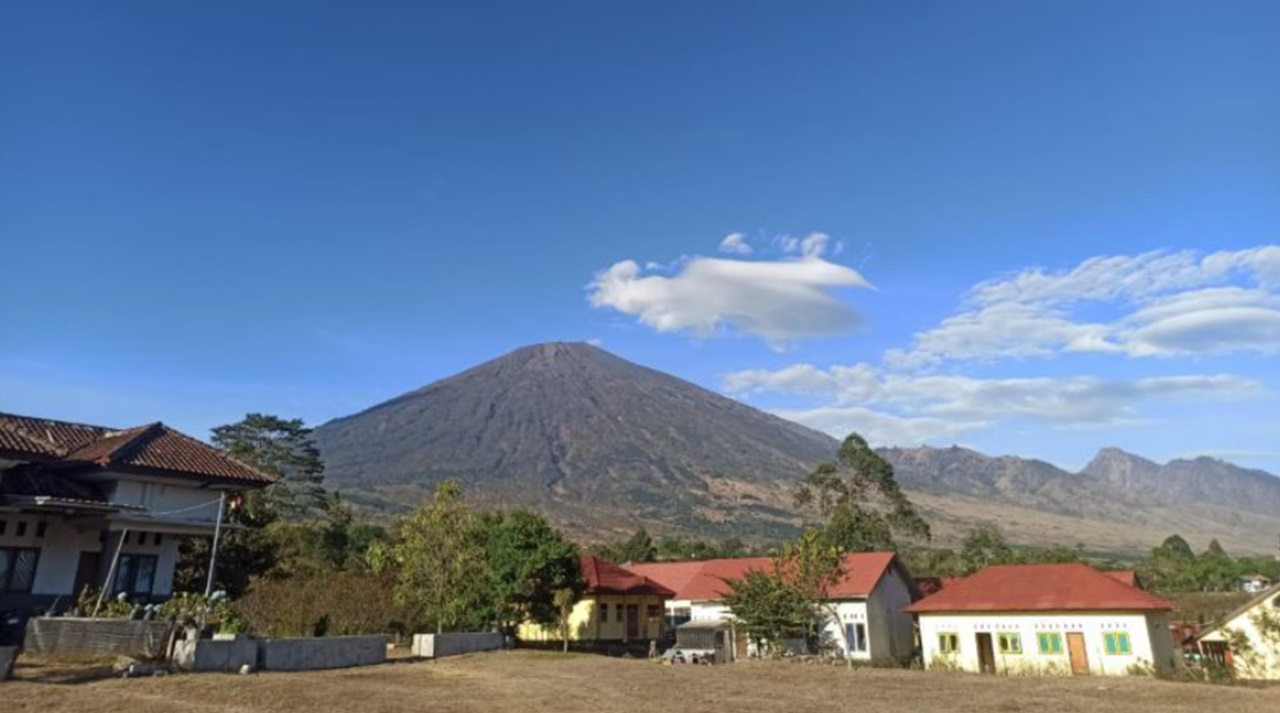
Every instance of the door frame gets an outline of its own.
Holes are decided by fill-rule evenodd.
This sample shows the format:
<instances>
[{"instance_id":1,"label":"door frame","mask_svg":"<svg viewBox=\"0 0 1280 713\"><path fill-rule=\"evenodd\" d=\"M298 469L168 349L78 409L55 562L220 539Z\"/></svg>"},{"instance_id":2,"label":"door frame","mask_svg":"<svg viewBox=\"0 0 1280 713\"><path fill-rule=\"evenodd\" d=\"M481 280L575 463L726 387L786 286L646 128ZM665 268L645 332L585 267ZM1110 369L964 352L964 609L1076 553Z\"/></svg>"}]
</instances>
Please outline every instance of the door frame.
<instances>
[{"instance_id":1,"label":"door frame","mask_svg":"<svg viewBox=\"0 0 1280 713\"><path fill-rule=\"evenodd\" d=\"M625 623L624 640L641 639L640 630L640 604L623 604L625 615L624 614Z\"/></svg>"},{"instance_id":2,"label":"door frame","mask_svg":"<svg viewBox=\"0 0 1280 713\"><path fill-rule=\"evenodd\" d=\"M989 632L976 632L976 650L978 654L979 670L981 673L990 674L996 673L995 651L994 650L993 635Z\"/></svg>"}]
</instances>

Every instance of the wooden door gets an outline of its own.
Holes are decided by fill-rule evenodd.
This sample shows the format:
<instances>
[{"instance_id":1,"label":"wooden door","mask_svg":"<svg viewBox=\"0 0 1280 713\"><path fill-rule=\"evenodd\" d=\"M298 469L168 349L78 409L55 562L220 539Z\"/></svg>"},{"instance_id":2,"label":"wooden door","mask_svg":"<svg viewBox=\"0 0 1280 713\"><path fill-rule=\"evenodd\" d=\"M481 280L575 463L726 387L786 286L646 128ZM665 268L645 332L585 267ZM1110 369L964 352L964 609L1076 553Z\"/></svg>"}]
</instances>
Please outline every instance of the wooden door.
<instances>
[{"instance_id":1,"label":"wooden door","mask_svg":"<svg viewBox=\"0 0 1280 713\"><path fill-rule=\"evenodd\" d=\"M994 674L996 669L992 635L989 633L977 633L976 635L980 669L981 673Z\"/></svg>"},{"instance_id":2,"label":"wooden door","mask_svg":"<svg viewBox=\"0 0 1280 713\"><path fill-rule=\"evenodd\" d=\"M636 639L640 638L639 625L639 605L631 604L626 605L626 639Z\"/></svg>"},{"instance_id":3,"label":"wooden door","mask_svg":"<svg viewBox=\"0 0 1280 713\"><path fill-rule=\"evenodd\" d=\"M1083 633L1075 632L1071 632L1066 634L1071 667L1073 675L1088 675L1090 671L1085 641Z\"/></svg>"}]
</instances>

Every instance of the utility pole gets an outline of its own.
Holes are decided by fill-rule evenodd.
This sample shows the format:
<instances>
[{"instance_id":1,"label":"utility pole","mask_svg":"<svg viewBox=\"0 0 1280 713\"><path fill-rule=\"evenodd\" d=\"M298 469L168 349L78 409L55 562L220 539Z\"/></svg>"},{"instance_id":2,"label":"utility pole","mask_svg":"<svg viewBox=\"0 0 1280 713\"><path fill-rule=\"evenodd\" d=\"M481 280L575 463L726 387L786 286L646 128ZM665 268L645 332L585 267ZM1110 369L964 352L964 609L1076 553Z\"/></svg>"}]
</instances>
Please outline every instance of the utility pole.
<instances>
[{"instance_id":1,"label":"utility pole","mask_svg":"<svg viewBox=\"0 0 1280 713\"><path fill-rule=\"evenodd\" d=\"M226 502L226 492L225 490L220 493L218 512L212 544L205 593L207 599L212 593L216 569L216 561L220 540L221 530Z\"/></svg>"}]
</instances>

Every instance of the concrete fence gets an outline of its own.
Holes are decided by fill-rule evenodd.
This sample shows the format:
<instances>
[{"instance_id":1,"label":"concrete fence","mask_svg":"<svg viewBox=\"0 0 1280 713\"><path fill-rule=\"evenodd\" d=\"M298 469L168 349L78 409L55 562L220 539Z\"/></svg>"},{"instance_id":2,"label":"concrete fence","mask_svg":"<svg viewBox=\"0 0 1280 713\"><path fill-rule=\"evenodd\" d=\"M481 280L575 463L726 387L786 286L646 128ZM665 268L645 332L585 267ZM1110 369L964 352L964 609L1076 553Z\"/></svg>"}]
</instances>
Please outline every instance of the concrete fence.
<instances>
[{"instance_id":1,"label":"concrete fence","mask_svg":"<svg viewBox=\"0 0 1280 713\"><path fill-rule=\"evenodd\" d=\"M61 617L35 617L28 620L23 649L28 653L46 655L86 655L90 656L117 655L154 659L163 658L175 625L167 622Z\"/></svg>"},{"instance_id":2,"label":"concrete fence","mask_svg":"<svg viewBox=\"0 0 1280 713\"><path fill-rule=\"evenodd\" d=\"M175 643L173 662L179 669L200 672L235 672L246 666L253 670L274 671L295 671L329 669L379 664L386 661L388 637L380 635L313 638L255 639L246 637L224 640L186 640Z\"/></svg>"},{"instance_id":3,"label":"concrete fence","mask_svg":"<svg viewBox=\"0 0 1280 713\"><path fill-rule=\"evenodd\" d=\"M497 650L503 647L503 636L499 633L447 633L443 634L415 634L412 643L412 655L421 658L436 658L483 651Z\"/></svg>"}]
</instances>

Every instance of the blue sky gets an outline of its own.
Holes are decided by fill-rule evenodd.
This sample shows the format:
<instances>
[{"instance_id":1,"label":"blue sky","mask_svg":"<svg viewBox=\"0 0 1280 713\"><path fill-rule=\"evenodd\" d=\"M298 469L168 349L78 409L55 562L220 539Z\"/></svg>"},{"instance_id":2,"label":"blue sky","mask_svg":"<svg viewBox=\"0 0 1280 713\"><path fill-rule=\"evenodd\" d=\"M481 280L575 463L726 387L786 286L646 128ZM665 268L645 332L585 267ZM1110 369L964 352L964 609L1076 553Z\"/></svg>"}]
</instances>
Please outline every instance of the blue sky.
<instances>
[{"instance_id":1,"label":"blue sky","mask_svg":"<svg viewBox=\"0 0 1280 713\"><path fill-rule=\"evenodd\" d=\"M123 425L161 419L198 436L251 410L301 416L317 425L533 341L582 340L837 434L856 428L880 443L961 444L1078 467L1101 445L1116 445L1160 459L1204 452L1280 472L1277 350L1280 337L1280 6L1271 2L897 2L640 3L9 2L0 9L0 341L0 410Z\"/></svg>"}]
</instances>

